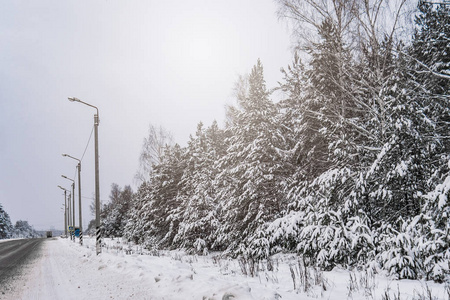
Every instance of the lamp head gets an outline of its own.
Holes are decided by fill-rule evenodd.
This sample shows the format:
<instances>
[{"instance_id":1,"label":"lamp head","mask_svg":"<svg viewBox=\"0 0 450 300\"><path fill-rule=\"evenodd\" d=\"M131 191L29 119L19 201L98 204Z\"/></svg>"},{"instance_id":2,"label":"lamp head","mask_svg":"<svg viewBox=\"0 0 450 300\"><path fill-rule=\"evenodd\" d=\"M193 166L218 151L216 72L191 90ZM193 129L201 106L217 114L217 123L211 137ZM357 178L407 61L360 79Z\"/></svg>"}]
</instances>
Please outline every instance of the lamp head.
<instances>
[{"instance_id":1,"label":"lamp head","mask_svg":"<svg viewBox=\"0 0 450 300\"><path fill-rule=\"evenodd\" d=\"M61 177L68 179L65 175L61 175Z\"/></svg>"},{"instance_id":2,"label":"lamp head","mask_svg":"<svg viewBox=\"0 0 450 300\"><path fill-rule=\"evenodd\" d=\"M65 154L62 154L63 157L67 157L69 155Z\"/></svg>"},{"instance_id":3,"label":"lamp head","mask_svg":"<svg viewBox=\"0 0 450 300\"><path fill-rule=\"evenodd\" d=\"M80 100L78 98L74 97L68 97L68 100L72 102L79 102Z\"/></svg>"}]
</instances>

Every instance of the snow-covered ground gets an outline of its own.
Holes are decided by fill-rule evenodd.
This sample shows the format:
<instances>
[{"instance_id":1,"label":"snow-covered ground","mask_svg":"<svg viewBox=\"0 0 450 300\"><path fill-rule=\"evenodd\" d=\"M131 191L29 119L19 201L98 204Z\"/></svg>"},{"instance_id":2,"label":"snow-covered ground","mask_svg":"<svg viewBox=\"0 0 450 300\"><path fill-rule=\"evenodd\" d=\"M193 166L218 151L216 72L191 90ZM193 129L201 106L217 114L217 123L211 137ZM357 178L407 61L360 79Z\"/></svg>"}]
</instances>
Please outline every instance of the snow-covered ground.
<instances>
[{"instance_id":1,"label":"snow-covered ground","mask_svg":"<svg viewBox=\"0 0 450 300\"><path fill-rule=\"evenodd\" d=\"M178 252L158 252L151 255L138 247L120 243L116 240L107 240L107 245L99 256L95 255L95 239L86 238L83 247L67 239L53 238L44 243L41 259L35 261L25 276L17 282L15 290L10 293L0 295L0 299L164 299L168 300L187 299L211 300L234 299L279 299L283 300L306 299L386 299L386 294L390 294L387 299L448 299L449 286L429 282L404 280L400 281L391 280L381 275L369 275L365 272L351 272L344 270L335 270L323 273L307 270L309 287L305 288L305 281L297 259L292 255L284 255L273 258L273 271L267 271L267 264L262 264L259 272L254 277L243 275L244 262L222 258L214 254L206 256L193 256Z\"/></svg>"}]
</instances>

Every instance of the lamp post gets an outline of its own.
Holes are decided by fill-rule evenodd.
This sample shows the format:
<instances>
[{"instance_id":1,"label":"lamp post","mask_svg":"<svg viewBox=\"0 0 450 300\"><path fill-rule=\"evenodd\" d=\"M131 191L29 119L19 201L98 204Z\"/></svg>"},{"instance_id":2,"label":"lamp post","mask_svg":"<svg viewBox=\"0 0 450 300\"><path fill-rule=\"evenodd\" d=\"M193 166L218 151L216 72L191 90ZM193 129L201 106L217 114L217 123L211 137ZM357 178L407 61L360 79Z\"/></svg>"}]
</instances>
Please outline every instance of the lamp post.
<instances>
[{"instance_id":1,"label":"lamp post","mask_svg":"<svg viewBox=\"0 0 450 300\"><path fill-rule=\"evenodd\" d=\"M65 231L65 236L67 237L68 220L67 219L67 203L66 196L67 190L64 188L58 185L59 188L63 190L64 190L65 201L64 204L65 210L64 208L65 212L64 214L65 220L65 227L64 225Z\"/></svg>"},{"instance_id":2,"label":"lamp post","mask_svg":"<svg viewBox=\"0 0 450 300\"><path fill-rule=\"evenodd\" d=\"M83 245L83 241L82 218L82 213L81 194L81 160L78 159L67 154L62 154L62 156L71 158L78 161L77 170L78 168L78 183L79 203L79 231L80 245Z\"/></svg>"},{"instance_id":3,"label":"lamp post","mask_svg":"<svg viewBox=\"0 0 450 300\"><path fill-rule=\"evenodd\" d=\"M94 116L94 126L95 148L95 196L96 218L96 251L97 255L101 253L101 241L100 218L100 204L99 173L99 166L98 143L98 135L99 115L98 108L90 104L84 102L77 98L73 97L69 97L68 100L74 102L78 102L94 108L96 109L96 113Z\"/></svg>"},{"instance_id":4,"label":"lamp post","mask_svg":"<svg viewBox=\"0 0 450 300\"><path fill-rule=\"evenodd\" d=\"M64 210L64 214L63 227L66 227L66 215L65 206L64 204L61 208L61 210Z\"/></svg>"},{"instance_id":5,"label":"lamp post","mask_svg":"<svg viewBox=\"0 0 450 300\"><path fill-rule=\"evenodd\" d=\"M68 180L72 181L72 217L72 224L71 224L73 228L71 234L71 238L75 243L75 237L73 233L74 233L75 221L75 193L74 195L75 181L72 179L71 179L64 175L62 175L60 176ZM69 200L70 202L70 199Z\"/></svg>"}]
</instances>

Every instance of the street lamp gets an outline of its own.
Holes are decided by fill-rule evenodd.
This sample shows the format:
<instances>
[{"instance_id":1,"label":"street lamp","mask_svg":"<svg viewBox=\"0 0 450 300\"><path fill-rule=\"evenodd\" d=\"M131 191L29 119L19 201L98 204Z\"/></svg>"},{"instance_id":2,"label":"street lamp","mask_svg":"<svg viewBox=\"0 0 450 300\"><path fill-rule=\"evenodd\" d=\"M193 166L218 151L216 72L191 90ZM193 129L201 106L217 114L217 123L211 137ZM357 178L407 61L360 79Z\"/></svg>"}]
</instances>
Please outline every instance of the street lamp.
<instances>
[{"instance_id":1,"label":"street lamp","mask_svg":"<svg viewBox=\"0 0 450 300\"><path fill-rule=\"evenodd\" d=\"M62 154L62 156L71 158L78 161L77 170L78 168L78 182L79 202L79 231L80 245L83 245L83 240L82 231L83 233L82 226L82 213L81 194L81 160L78 159L67 154Z\"/></svg>"},{"instance_id":2,"label":"street lamp","mask_svg":"<svg viewBox=\"0 0 450 300\"><path fill-rule=\"evenodd\" d=\"M78 102L94 108L96 109L96 113L94 116L94 126L95 148L95 196L96 218L96 250L97 256L101 251L101 241L100 218L100 200L99 177L99 166L98 143L98 134L99 116L99 112L97 107L90 104L84 102L77 98L73 97L69 97L68 100L74 102Z\"/></svg>"},{"instance_id":3,"label":"street lamp","mask_svg":"<svg viewBox=\"0 0 450 300\"><path fill-rule=\"evenodd\" d=\"M60 209L64 211L64 214L63 227L66 227L66 218L65 209L65 205L62 205ZM61 235L62 237L62 234Z\"/></svg>"},{"instance_id":4,"label":"street lamp","mask_svg":"<svg viewBox=\"0 0 450 300\"><path fill-rule=\"evenodd\" d=\"M63 190L64 190L65 202L64 201L65 211L65 215L64 213L65 219L65 227L64 225L65 231L65 236L67 237L68 220L67 219L67 205L66 194L68 191L70 195L70 191L67 190L59 185L58 186L59 188Z\"/></svg>"},{"instance_id":5,"label":"street lamp","mask_svg":"<svg viewBox=\"0 0 450 300\"><path fill-rule=\"evenodd\" d=\"M73 232L74 234L75 220L75 196L74 192L75 182L73 179L66 177L68 176L62 175L60 176L68 180L72 181L72 202L73 200L72 209L72 215L71 224L73 228L71 234L71 238L75 243L75 238Z\"/></svg>"}]
</instances>

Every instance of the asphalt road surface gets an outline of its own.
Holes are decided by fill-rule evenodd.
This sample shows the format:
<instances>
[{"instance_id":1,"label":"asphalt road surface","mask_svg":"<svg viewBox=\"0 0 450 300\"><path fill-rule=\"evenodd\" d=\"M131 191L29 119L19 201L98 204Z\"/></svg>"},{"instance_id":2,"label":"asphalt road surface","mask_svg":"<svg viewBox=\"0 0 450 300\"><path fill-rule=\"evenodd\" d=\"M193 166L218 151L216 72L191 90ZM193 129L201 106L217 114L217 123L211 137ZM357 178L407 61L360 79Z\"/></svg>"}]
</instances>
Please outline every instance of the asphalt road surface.
<instances>
[{"instance_id":1,"label":"asphalt road surface","mask_svg":"<svg viewBox=\"0 0 450 300\"><path fill-rule=\"evenodd\" d=\"M12 284L16 278L21 276L27 272L27 267L35 258L39 257L41 245L46 239L42 238L36 239L23 239L0 242L0 300L3 293L12 288Z\"/></svg>"}]
</instances>

